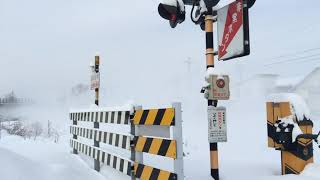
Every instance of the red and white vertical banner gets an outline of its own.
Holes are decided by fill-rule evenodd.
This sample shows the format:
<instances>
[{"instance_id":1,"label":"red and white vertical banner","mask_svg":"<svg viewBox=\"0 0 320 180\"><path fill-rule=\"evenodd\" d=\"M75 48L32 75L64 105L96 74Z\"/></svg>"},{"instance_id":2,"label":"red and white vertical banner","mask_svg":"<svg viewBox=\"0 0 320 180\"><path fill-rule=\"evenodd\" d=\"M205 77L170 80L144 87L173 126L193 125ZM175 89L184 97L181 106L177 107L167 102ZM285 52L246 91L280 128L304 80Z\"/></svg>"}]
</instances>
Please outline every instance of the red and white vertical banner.
<instances>
[{"instance_id":1,"label":"red and white vertical banner","mask_svg":"<svg viewBox=\"0 0 320 180\"><path fill-rule=\"evenodd\" d=\"M217 11L218 21L217 19L218 27L218 37L219 45L218 56L219 60L226 60L247 55L250 53L249 42L249 37L248 30L249 32L248 14L248 10L244 4L246 1L242 0L238 0L222 8Z\"/></svg>"}]
</instances>

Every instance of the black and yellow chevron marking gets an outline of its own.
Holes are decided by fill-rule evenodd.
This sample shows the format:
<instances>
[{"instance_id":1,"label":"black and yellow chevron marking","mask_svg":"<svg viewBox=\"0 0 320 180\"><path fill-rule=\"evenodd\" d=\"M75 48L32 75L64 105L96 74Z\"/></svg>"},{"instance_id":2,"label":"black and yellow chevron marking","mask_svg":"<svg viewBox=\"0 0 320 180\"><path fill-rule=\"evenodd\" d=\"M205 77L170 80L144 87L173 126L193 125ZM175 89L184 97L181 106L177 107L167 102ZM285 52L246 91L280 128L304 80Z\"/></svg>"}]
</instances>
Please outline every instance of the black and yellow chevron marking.
<instances>
[{"instance_id":1,"label":"black and yellow chevron marking","mask_svg":"<svg viewBox=\"0 0 320 180\"><path fill-rule=\"evenodd\" d=\"M177 151L176 146L176 142L175 140L161 139L157 138L153 138L138 136L140 137L135 137L134 140L135 151L139 152L143 152L161 156L169 157L175 159L176 159L177 155L176 154Z\"/></svg>"},{"instance_id":2,"label":"black and yellow chevron marking","mask_svg":"<svg viewBox=\"0 0 320 180\"><path fill-rule=\"evenodd\" d=\"M134 169L135 177L140 179L141 180L177 180L177 174L162 170L148 166L141 164L135 163L134 165Z\"/></svg>"},{"instance_id":3,"label":"black and yellow chevron marking","mask_svg":"<svg viewBox=\"0 0 320 180\"><path fill-rule=\"evenodd\" d=\"M141 110L137 110L133 118L133 124L136 125L151 125L170 126L174 126L175 124L175 113L174 108L167 108L165 109L157 109Z\"/></svg>"}]
</instances>

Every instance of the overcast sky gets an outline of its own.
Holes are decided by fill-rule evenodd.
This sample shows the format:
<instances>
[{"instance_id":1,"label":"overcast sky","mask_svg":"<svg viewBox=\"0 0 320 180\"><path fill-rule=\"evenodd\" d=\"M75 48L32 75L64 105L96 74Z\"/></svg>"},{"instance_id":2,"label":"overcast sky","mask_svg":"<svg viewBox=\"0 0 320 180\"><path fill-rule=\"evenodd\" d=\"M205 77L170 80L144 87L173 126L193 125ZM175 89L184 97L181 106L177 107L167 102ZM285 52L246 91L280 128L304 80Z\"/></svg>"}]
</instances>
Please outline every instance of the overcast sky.
<instances>
[{"instance_id":1,"label":"overcast sky","mask_svg":"<svg viewBox=\"0 0 320 180\"><path fill-rule=\"evenodd\" d=\"M138 99L142 102L150 101L150 97L157 100L179 99L183 90L182 83L189 77L200 87L203 81L205 62L204 52L205 48L204 33L192 23L189 17L190 9L188 9L186 21L175 29L171 29L166 21L160 18L157 11L158 1L154 0L112 1L102 0L31 0L26 1L16 0L0 0L0 84L0 95L14 89L20 96L55 98L69 91L70 87L78 83L89 83L89 61L93 59L95 54L99 52L101 59L103 95L112 103L122 103L127 99ZM305 74L320 64L320 59L306 62L284 63L266 67L265 64L300 57L296 55L275 59L275 57L313 48L320 48L320 24L318 20L320 16L320 1L316 0L303 1L293 0L257 0L255 6L250 10L251 50L252 54L247 57L225 62L217 62L217 68L223 69L231 75L234 82L244 79L256 73L280 73L285 76L291 75L295 76ZM186 71L187 65L184 61L190 58L191 62L191 75ZM319 50L310 52L305 56L320 54Z\"/></svg>"}]
</instances>

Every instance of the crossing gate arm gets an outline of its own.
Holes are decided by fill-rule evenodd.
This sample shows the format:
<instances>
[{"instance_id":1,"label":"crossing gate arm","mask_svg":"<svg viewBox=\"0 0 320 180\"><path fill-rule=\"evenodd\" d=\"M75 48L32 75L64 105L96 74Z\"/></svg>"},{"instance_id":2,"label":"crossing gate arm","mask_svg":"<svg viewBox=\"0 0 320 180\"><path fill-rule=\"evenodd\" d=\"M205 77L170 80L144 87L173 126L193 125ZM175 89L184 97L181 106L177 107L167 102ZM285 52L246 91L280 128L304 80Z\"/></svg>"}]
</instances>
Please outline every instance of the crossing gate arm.
<instances>
[{"instance_id":1,"label":"crossing gate arm","mask_svg":"<svg viewBox=\"0 0 320 180\"><path fill-rule=\"evenodd\" d=\"M85 110L83 111L70 111L69 116L70 116L70 120L75 121L79 121L96 122L103 123L120 124L129 125L130 123L130 111L108 111L98 110L94 111L90 110L86 111Z\"/></svg>"},{"instance_id":2,"label":"crossing gate arm","mask_svg":"<svg viewBox=\"0 0 320 180\"><path fill-rule=\"evenodd\" d=\"M78 152L80 152L99 161L100 162L105 164L112 168L117 170L120 172L129 176L131 176L132 169L133 167L133 163L132 161L106 152L98 148L91 146L85 144L78 141L72 140L70 142L71 147L78 150Z\"/></svg>"},{"instance_id":3,"label":"crossing gate arm","mask_svg":"<svg viewBox=\"0 0 320 180\"><path fill-rule=\"evenodd\" d=\"M133 136L129 135L114 133L107 132L94 129L90 128L86 128L75 126L70 126L70 133L76 135L89 139L93 139L100 142L111 145L117 147L124 148L122 149L130 150L131 146L131 139L133 139Z\"/></svg>"},{"instance_id":4,"label":"crossing gate arm","mask_svg":"<svg viewBox=\"0 0 320 180\"><path fill-rule=\"evenodd\" d=\"M177 155L176 157L176 141L174 140L165 139L155 138L150 137L136 136L133 141L135 149L135 151L139 152L143 152L156 155L167 157L171 158L176 159Z\"/></svg>"},{"instance_id":5,"label":"crossing gate arm","mask_svg":"<svg viewBox=\"0 0 320 180\"><path fill-rule=\"evenodd\" d=\"M141 180L177 180L177 174L167 171L166 171L141 164L137 163L134 163L134 171L135 177L140 179Z\"/></svg>"}]
</instances>

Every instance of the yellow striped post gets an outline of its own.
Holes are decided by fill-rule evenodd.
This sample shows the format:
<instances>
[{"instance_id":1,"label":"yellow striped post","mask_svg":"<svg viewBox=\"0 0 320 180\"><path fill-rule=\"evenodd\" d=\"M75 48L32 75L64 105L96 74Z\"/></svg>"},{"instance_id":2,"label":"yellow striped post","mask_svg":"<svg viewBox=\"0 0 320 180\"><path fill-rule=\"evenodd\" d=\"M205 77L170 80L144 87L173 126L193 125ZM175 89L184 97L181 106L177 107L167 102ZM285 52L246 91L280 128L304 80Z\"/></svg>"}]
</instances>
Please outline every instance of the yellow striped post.
<instances>
[{"instance_id":1,"label":"yellow striped post","mask_svg":"<svg viewBox=\"0 0 320 180\"><path fill-rule=\"evenodd\" d=\"M206 61L207 69L210 68L214 68L214 53L213 34L213 23L214 21L213 12L211 8L209 8L207 13L205 17L205 22L206 42ZM215 180L219 180L219 176L218 159L218 144L216 143L211 143L209 144L210 148L210 159L211 171L211 175ZM208 106L217 106L217 101L208 100Z\"/></svg>"}]
</instances>

